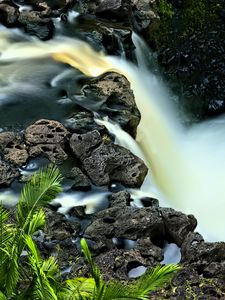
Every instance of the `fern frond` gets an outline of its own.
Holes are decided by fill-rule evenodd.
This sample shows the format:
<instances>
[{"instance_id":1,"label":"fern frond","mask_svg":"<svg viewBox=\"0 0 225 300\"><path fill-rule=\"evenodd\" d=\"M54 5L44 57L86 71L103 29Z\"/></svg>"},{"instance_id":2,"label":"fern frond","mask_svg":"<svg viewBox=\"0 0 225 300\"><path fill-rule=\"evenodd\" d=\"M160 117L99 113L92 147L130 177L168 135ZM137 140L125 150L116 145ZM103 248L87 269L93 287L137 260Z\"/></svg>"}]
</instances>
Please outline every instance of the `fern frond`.
<instances>
[{"instance_id":1,"label":"fern frond","mask_svg":"<svg viewBox=\"0 0 225 300\"><path fill-rule=\"evenodd\" d=\"M62 177L57 167L49 166L48 168L38 172L33 175L31 179L24 187L21 193L17 207L17 219L20 225L23 229L25 233L29 234L29 224L32 217L36 210L37 209L53 200L58 194L62 189L60 185L62 180Z\"/></svg>"}]
</instances>

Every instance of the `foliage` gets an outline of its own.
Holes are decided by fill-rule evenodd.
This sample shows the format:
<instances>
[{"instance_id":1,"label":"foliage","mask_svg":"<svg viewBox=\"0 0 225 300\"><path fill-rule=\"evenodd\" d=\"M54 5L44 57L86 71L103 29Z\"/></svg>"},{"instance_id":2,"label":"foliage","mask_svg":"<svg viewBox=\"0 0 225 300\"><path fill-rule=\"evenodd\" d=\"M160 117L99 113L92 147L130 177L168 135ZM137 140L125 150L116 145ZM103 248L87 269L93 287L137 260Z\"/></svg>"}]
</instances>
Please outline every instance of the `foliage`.
<instances>
[{"instance_id":1,"label":"foliage","mask_svg":"<svg viewBox=\"0 0 225 300\"><path fill-rule=\"evenodd\" d=\"M62 189L60 185L62 178L57 168L50 166L45 170L35 174L29 182L25 185L18 202L17 206L16 221L13 223L9 223L9 214L4 208L0 206L0 300L24 300L28 299L37 300L84 300L137 299L144 300L149 299L149 293L154 290L161 287L170 280L173 275L180 267L177 265L159 266L138 279L128 284L123 284L117 281L104 282L99 270L92 257L85 239L81 239L81 247L85 258L90 268L91 278L76 278L64 281L61 279L59 267L54 256L47 259L42 258L31 236L38 230L42 229L45 223L45 215L41 207L53 200ZM22 264L21 255L23 251L27 252L26 262Z\"/></svg>"}]
</instances>

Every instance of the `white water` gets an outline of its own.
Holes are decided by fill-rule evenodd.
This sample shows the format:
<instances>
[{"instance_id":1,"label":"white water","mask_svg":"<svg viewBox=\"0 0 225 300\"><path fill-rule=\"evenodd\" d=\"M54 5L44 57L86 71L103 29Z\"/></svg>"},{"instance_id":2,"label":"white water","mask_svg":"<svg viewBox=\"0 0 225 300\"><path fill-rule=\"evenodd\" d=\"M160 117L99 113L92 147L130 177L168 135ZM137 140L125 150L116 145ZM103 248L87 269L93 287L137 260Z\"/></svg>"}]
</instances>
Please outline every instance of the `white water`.
<instances>
[{"instance_id":1,"label":"white water","mask_svg":"<svg viewBox=\"0 0 225 300\"><path fill-rule=\"evenodd\" d=\"M127 77L131 84L137 104L142 116L141 122L139 126L137 139L148 163L154 183L162 199L166 199L172 207L179 209L187 213L193 213L197 218L201 228L208 233L208 240L225 240L225 189L224 185L225 177L225 140L224 135L225 121L222 119L193 126L189 129L184 128L178 117L176 111L168 100L168 94L162 83L158 81L156 77L148 72L145 68L139 68L119 58L106 56L102 53L97 53L86 44L80 41L64 38L63 42L59 39L44 43L39 41L19 43L9 43L6 36L3 36L1 45L4 45L0 61L15 60L48 56L77 68L88 76L97 76L108 71L116 71Z\"/></svg>"}]
</instances>

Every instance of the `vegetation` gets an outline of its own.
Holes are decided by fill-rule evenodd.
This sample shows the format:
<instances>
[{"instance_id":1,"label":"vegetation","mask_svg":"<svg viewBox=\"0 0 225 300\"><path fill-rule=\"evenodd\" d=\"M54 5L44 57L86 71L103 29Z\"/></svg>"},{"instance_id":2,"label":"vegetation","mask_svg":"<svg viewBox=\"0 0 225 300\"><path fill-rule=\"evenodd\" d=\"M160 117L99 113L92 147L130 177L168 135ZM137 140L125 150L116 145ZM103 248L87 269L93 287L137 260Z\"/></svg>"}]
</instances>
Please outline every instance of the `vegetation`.
<instances>
[{"instance_id":1,"label":"vegetation","mask_svg":"<svg viewBox=\"0 0 225 300\"><path fill-rule=\"evenodd\" d=\"M60 185L62 178L57 168L50 166L45 170L35 174L25 186L22 192L17 205L16 220L10 224L9 219L10 215L4 208L0 206L0 300L24 300L28 299L37 300L81 300L134 299L138 299L142 300L149 299L149 293L166 283L180 267L176 265L159 266L132 283L126 284L116 281L105 282L102 278L99 269L93 260L86 242L83 238L81 241L81 245L83 253L87 262L90 267L91 278L76 278L72 280L63 281L60 275L60 270L55 258L51 256L47 259L42 258L31 236L38 230L43 228L45 224L45 215L42 209L42 206L53 200L62 189ZM23 253L27 254L24 259Z\"/></svg>"},{"instance_id":2,"label":"vegetation","mask_svg":"<svg viewBox=\"0 0 225 300\"><path fill-rule=\"evenodd\" d=\"M187 0L183 1L182 5L179 9L175 9L169 0L158 0L157 3L156 10L160 17L160 24L153 33L153 38L157 47L161 47L166 46L171 43L171 40L178 43L190 36L196 31L206 31L210 27L213 22L218 19L218 14L219 10L223 8L221 3L216 1L200 0L197 1L193 0Z\"/></svg>"}]
</instances>

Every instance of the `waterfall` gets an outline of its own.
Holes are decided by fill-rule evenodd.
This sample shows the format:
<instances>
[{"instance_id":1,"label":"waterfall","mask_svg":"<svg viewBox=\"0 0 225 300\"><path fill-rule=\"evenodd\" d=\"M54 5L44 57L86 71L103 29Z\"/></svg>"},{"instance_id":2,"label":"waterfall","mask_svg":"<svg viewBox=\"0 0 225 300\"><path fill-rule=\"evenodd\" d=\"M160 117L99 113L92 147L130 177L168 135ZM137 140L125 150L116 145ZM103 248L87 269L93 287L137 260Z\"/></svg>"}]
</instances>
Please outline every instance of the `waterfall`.
<instances>
[{"instance_id":1,"label":"waterfall","mask_svg":"<svg viewBox=\"0 0 225 300\"><path fill-rule=\"evenodd\" d=\"M98 76L106 72L115 71L127 77L134 93L137 105L141 113L141 120L137 134L137 139L150 169L153 182L159 192L160 198L167 200L173 208L180 209L184 212L194 214L197 218L200 225L208 234L210 240L225 240L225 232L223 228L225 224L224 214L225 210L225 190L224 186L225 162L224 156L225 152L225 141L224 134L225 122L223 118L193 126L189 128L184 127L173 104L168 101L168 91L160 81L144 67L138 67L120 58L108 56L101 52L96 52L85 42L73 39L59 37L47 42L42 42L36 40L10 43L8 36L3 35L4 41L0 62L48 57L66 64L78 69L86 75L91 77ZM137 43L138 51L141 52L141 45Z\"/></svg>"}]
</instances>

